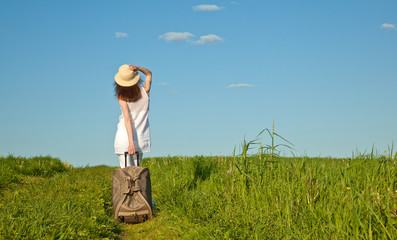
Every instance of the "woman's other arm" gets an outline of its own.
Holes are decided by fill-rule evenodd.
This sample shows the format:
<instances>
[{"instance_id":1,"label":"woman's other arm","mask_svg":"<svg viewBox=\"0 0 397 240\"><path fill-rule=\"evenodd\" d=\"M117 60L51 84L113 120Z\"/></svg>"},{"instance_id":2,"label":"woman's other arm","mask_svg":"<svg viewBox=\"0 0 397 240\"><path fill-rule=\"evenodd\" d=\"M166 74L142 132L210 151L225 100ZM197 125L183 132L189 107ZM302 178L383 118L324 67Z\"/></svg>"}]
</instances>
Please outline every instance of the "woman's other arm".
<instances>
[{"instance_id":1,"label":"woman's other arm","mask_svg":"<svg viewBox=\"0 0 397 240\"><path fill-rule=\"evenodd\" d=\"M126 101L119 99L118 100L121 107L124 119L125 125L127 132L129 144L128 149L128 153L131 154L135 154L135 147L133 137L132 120L131 118L129 109Z\"/></svg>"}]
</instances>

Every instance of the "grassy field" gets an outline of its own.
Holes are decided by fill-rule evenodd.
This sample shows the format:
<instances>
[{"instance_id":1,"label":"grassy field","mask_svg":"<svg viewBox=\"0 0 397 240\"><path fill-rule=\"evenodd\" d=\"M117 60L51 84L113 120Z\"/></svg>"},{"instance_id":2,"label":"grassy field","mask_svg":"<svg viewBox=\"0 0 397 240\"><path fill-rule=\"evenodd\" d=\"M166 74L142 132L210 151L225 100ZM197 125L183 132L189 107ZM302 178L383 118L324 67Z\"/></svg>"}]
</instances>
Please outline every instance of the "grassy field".
<instances>
[{"instance_id":1,"label":"grassy field","mask_svg":"<svg viewBox=\"0 0 397 240\"><path fill-rule=\"evenodd\" d=\"M111 175L115 168L106 166L75 168L66 165L57 159L42 157L27 159L10 156L0 158L0 239L189 239L397 239L397 162L395 155L381 156L358 154L352 159L310 158L304 157L285 158L260 154L248 157L243 151L242 155L227 157L171 157L144 159L143 164L151 170L153 198L156 204L155 219L142 224L130 225L119 224L112 219L111 206Z\"/></svg>"},{"instance_id":2,"label":"grassy field","mask_svg":"<svg viewBox=\"0 0 397 240\"><path fill-rule=\"evenodd\" d=\"M40 157L28 159L10 156L0 159L1 186L0 193L0 239L91 239L112 238L117 239L121 229L119 225L111 219L111 175L114 169L106 166L101 166L86 168L72 168L57 159L46 157Z\"/></svg>"}]
</instances>

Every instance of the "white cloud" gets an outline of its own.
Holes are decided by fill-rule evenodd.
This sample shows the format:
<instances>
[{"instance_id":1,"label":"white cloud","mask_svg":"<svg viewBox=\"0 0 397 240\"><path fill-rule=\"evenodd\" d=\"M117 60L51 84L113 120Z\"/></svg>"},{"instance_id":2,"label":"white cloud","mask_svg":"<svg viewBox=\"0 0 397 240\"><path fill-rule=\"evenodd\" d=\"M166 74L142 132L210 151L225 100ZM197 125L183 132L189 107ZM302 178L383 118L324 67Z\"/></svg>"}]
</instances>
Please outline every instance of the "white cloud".
<instances>
[{"instance_id":1,"label":"white cloud","mask_svg":"<svg viewBox=\"0 0 397 240\"><path fill-rule=\"evenodd\" d=\"M193 10L198 11L218 11L222 9L223 8L216 5L209 5L203 4L201 5L197 5L193 7Z\"/></svg>"},{"instance_id":2,"label":"white cloud","mask_svg":"<svg viewBox=\"0 0 397 240\"><path fill-rule=\"evenodd\" d=\"M123 38L128 37L128 34L123 32L116 32L115 35L116 38Z\"/></svg>"},{"instance_id":3,"label":"white cloud","mask_svg":"<svg viewBox=\"0 0 397 240\"><path fill-rule=\"evenodd\" d=\"M396 28L394 24L387 23L383 23L381 26L381 28L388 29L395 29Z\"/></svg>"},{"instance_id":4,"label":"white cloud","mask_svg":"<svg viewBox=\"0 0 397 240\"><path fill-rule=\"evenodd\" d=\"M250 88L255 86L250 84L245 83L241 83L239 84L231 84L227 87L230 88Z\"/></svg>"},{"instance_id":5,"label":"white cloud","mask_svg":"<svg viewBox=\"0 0 397 240\"><path fill-rule=\"evenodd\" d=\"M172 41L184 41L189 39L189 38L194 36L194 35L188 32L169 32L159 36L160 39L165 39L167 42Z\"/></svg>"},{"instance_id":6,"label":"white cloud","mask_svg":"<svg viewBox=\"0 0 397 240\"><path fill-rule=\"evenodd\" d=\"M202 36L201 35L200 40L194 41L193 43L201 45L202 44L213 44L218 42L222 42L220 41L224 40L220 37L216 35L212 34L208 35Z\"/></svg>"}]
</instances>

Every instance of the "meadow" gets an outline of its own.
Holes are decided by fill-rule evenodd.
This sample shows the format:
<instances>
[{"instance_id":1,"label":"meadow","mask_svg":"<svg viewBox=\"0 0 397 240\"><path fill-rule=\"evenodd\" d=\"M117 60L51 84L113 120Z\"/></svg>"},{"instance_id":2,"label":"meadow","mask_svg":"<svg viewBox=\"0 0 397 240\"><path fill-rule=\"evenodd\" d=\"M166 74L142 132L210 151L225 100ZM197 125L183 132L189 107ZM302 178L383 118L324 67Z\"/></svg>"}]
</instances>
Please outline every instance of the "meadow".
<instances>
[{"instance_id":1,"label":"meadow","mask_svg":"<svg viewBox=\"0 0 397 240\"><path fill-rule=\"evenodd\" d=\"M148 222L132 225L120 224L112 219L111 198L111 177L115 167L102 166L75 168L52 157L23 158L11 156L0 158L0 239L397 239L397 163L396 154L391 151L382 156L373 152L366 154L356 154L351 158L342 159L298 157L281 157L271 151L272 144L267 148L261 147L256 154L247 154L250 143L243 142L242 153L230 156L165 157L144 159L142 166L149 167L151 173L153 197L156 205L154 219Z\"/></svg>"}]
</instances>

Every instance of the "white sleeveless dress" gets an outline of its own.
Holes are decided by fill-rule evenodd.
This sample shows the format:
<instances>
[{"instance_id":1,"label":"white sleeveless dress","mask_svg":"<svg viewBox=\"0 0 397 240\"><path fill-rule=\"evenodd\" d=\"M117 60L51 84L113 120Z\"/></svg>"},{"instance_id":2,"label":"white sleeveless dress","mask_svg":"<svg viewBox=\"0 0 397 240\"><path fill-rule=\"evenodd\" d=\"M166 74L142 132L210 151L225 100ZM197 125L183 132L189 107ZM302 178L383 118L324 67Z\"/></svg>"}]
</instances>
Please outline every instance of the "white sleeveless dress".
<instances>
[{"instance_id":1,"label":"white sleeveless dress","mask_svg":"<svg viewBox=\"0 0 397 240\"><path fill-rule=\"evenodd\" d=\"M135 102L127 102L127 103L132 121L133 136L135 147L136 152L150 152L151 148L151 144L149 123L148 119L149 109L149 97L144 89L140 87L142 95L140 99ZM121 114L119 118L119 122L117 126L117 130L114 143L115 150L115 154L123 154L128 151L128 146L129 144L127 132L125 125L123 114Z\"/></svg>"}]
</instances>

